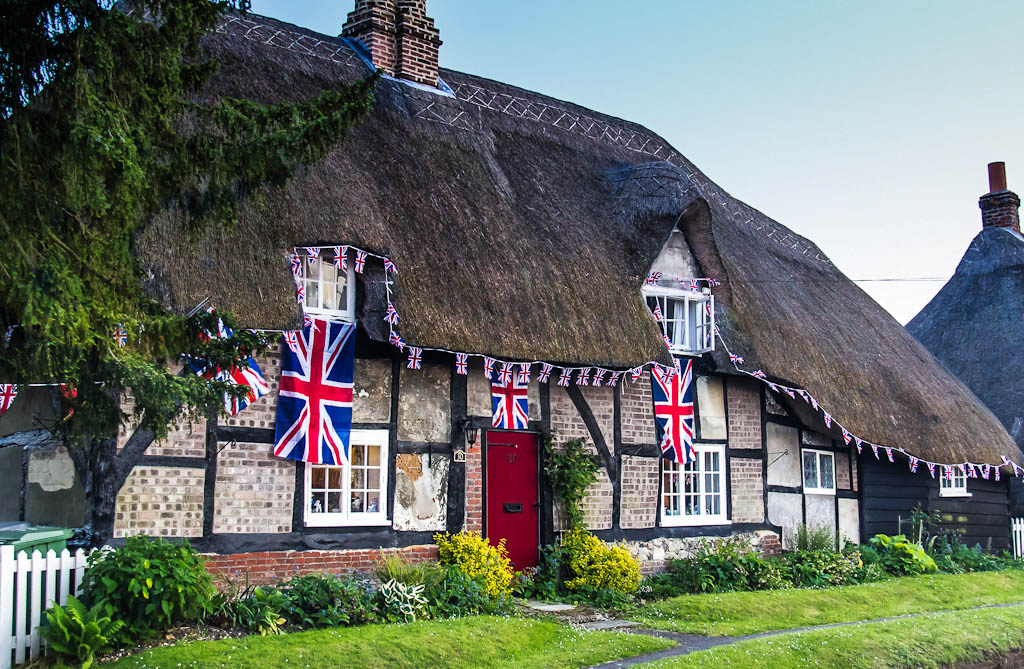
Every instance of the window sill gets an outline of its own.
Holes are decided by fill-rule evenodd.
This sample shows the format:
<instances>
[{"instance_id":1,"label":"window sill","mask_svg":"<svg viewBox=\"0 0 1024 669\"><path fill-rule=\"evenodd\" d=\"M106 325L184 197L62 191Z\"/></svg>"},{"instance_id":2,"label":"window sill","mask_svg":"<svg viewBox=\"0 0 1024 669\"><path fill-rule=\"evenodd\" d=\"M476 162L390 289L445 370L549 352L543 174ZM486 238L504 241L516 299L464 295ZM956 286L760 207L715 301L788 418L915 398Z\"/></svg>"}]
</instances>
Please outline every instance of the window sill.
<instances>
[{"instance_id":1,"label":"window sill","mask_svg":"<svg viewBox=\"0 0 1024 669\"><path fill-rule=\"evenodd\" d=\"M816 495L829 496L836 496L836 489L806 488L806 486L803 490L804 494Z\"/></svg>"},{"instance_id":2,"label":"window sill","mask_svg":"<svg viewBox=\"0 0 1024 669\"><path fill-rule=\"evenodd\" d=\"M966 492L952 492L944 493L940 491L939 496L941 498L968 498L972 497L972 493Z\"/></svg>"},{"instance_id":3,"label":"window sill","mask_svg":"<svg viewBox=\"0 0 1024 669\"><path fill-rule=\"evenodd\" d=\"M391 527L393 523L385 518L377 518L357 519L338 517L340 518L325 518L307 517L304 521L305 527Z\"/></svg>"},{"instance_id":4,"label":"window sill","mask_svg":"<svg viewBox=\"0 0 1024 669\"><path fill-rule=\"evenodd\" d=\"M659 521L659 527L677 527L700 526L728 525L732 522L723 516L704 516L662 516Z\"/></svg>"}]
</instances>

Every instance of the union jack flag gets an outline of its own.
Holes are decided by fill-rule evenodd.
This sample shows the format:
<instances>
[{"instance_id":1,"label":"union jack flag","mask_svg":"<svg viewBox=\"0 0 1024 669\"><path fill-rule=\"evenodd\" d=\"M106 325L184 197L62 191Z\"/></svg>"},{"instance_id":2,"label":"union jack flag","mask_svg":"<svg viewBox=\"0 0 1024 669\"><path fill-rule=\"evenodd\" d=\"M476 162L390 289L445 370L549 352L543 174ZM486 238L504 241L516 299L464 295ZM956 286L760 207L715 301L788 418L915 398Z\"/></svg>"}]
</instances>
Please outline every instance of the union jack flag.
<instances>
[{"instance_id":1,"label":"union jack flag","mask_svg":"<svg viewBox=\"0 0 1024 669\"><path fill-rule=\"evenodd\" d=\"M484 357L484 374L487 379L492 379L493 375L494 367L496 360L489 357Z\"/></svg>"},{"instance_id":2,"label":"union jack flag","mask_svg":"<svg viewBox=\"0 0 1024 669\"><path fill-rule=\"evenodd\" d=\"M1005 455L1001 455L1002 464L1006 466L1013 466L1012 464Z\"/></svg>"},{"instance_id":3,"label":"union jack flag","mask_svg":"<svg viewBox=\"0 0 1024 669\"><path fill-rule=\"evenodd\" d=\"M944 477L948 480L952 480L953 476L953 468L948 465L943 465L944 473Z\"/></svg>"},{"instance_id":4,"label":"union jack flag","mask_svg":"<svg viewBox=\"0 0 1024 669\"><path fill-rule=\"evenodd\" d=\"M872 443L870 446L876 460L879 459L878 450L878 445Z\"/></svg>"},{"instance_id":5,"label":"union jack flag","mask_svg":"<svg viewBox=\"0 0 1024 669\"><path fill-rule=\"evenodd\" d=\"M319 248L311 247L307 247L306 250L308 258L308 261L311 266L314 262L318 260L319 256Z\"/></svg>"},{"instance_id":6,"label":"union jack flag","mask_svg":"<svg viewBox=\"0 0 1024 669\"><path fill-rule=\"evenodd\" d=\"M283 351L279 398L276 419L274 456L318 464L347 465L352 417L355 325L318 321L317 328L304 330L298 338L298 353Z\"/></svg>"},{"instance_id":7,"label":"union jack flag","mask_svg":"<svg viewBox=\"0 0 1024 669\"><path fill-rule=\"evenodd\" d=\"M858 437L854 436L854 439L858 454L861 454L862 450L863 440Z\"/></svg>"},{"instance_id":8,"label":"union jack flag","mask_svg":"<svg viewBox=\"0 0 1024 669\"><path fill-rule=\"evenodd\" d=\"M303 312L303 319L304 323L303 326L304 328L315 327L312 317L307 313Z\"/></svg>"},{"instance_id":9,"label":"union jack flag","mask_svg":"<svg viewBox=\"0 0 1024 669\"><path fill-rule=\"evenodd\" d=\"M528 384L530 380L531 372L531 367L533 366L529 363L519 363L518 379L519 383Z\"/></svg>"},{"instance_id":10,"label":"union jack flag","mask_svg":"<svg viewBox=\"0 0 1024 669\"><path fill-rule=\"evenodd\" d=\"M729 356L730 362L735 365L744 364L744 358L736 354L730 353Z\"/></svg>"},{"instance_id":11,"label":"union jack flag","mask_svg":"<svg viewBox=\"0 0 1024 669\"><path fill-rule=\"evenodd\" d=\"M385 271L389 273L393 273L397 274L398 272L396 265L388 258L384 258L384 265Z\"/></svg>"},{"instance_id":12,"label":"union jack flag","mask_svg":"<svg viewBox=\"0 0 1024 669\"><path fill-rule=\"evenodd\" d=\"M664 319L662 311L659 304L656 304L653 310L653 314L656 322L662 322Z\"/></svg>"},{"instance_id":13,"label":"union jack flag","mask_svg":"<svg viewBox=\"0 0 1024 669\"><path fill-rule=\"evenodd\" d=\"M305 300L305 293L303 285L297 285L297 294L296 298L298 304L303 304Z\"/></svg>"},{"instance_id":14,"label":"union jack flag","mask_svg":"<svg viewBox=\"0 0 1024 669\"><path fill-rule=\"evenodd\" d=\"M579 371L577 378L577 385L582 386L589 386L589 376L591 368L584 368Z\"/></svg>"},{"instance_id":15,"label":"union jack flag","mask_svg":"<svg viewBox=\"0 0 1024 669\"><path fill-rule=\"evenodd\" d=\"M749 374L755 378L762 379L762 380L766 379L766 374L761 370L757 370Z\"/></svg>"},{"instance_id":16,"label":"union jack flag","mask_svg":"<svg viewBox=\"0 0 1024 669\"><path fill-rule=\"evenodd\" d=\"M529 417L528 396L527 384L521 382L509 372L507 380L497 383L492 383L492 427L500 429L527 429Z\"/></svg>"},{"instance_id":17,"label":"union jack flag","mask_svg":"<svg viewBox=\"0 0 1024 669\"><path fill-rule=\"evenodd\" d=\"M115 328L113 334L114 341L118 348L124 348L127 344L128 337L125 328L119 323Z\"/></svg>"},{"instance_id":18,"label":"union jack flag","mask_svg":"<svg viewBox=\"0 0 1024 669\"><path fill-rule=\"evenodd\" d=\"M720 282L713 278L707 278L706 280L709 284L712 287L721 286Z\"/></svg>"},{"instance_id":19,"label":"union jack flag","mask_svg":"<svg viewBox=\"0 0 1024 669\"><path fill-rule=\"evenodd\" d=\"M778 393L779 391L779 387L775 384L769 381L766 381L766 382L768 386L773 392Z\"/></svg>"},{"instance_id":20,"label":"union jack flag","mask_svg":"<svg viewBox=\"0 0 1024 669\"><path fill-rule=\"evenodd\" d=\"M605 374L608 372L602 369L598 369L594 371L593 380L593 385L596 387L601 387L603 383Z\"/></svg>"},{"instance_id":21,"label":"union jack flag","mask_svg":"<svg viewBox=\"0 0 1024 669\"><path fill-rule=\"evenodd\" d=\"M355 273L363 273L367 256L367 252L360 250L356 252L355 267Z\"/></svg>"},{"instance_id":22,"label":"union jack flag","mask_svg":"<svg viewBox=\"0 0 1024 669\"><path fill-rule=\"evenodd\" d=\"M668 335L667 334L663 334L663 339L665 344L667 348L671 349L672 347L672 342Z\"/></svg>"},{"instance_id":23,"label":"union jack flag","mask_svg":"<svg viewBox=\"0 0 1024 669\"><path fill-rule=\"evenodd\" d=\"M643 368L642 366L638 366L640 367L633 368L630 372L632 382L634 383L638 382L642 374Z\"/></svg>"},{"instance_id":24,"label":"union jack flag","mask_svg":"<svg viewBox=\"0 0 1024 669\"><path fill-rule=\"evenodd\" d=\"M502 367L499 373L499 381L500 385L505 386L509 385L513 374L512 369L512 363L507 362L503 362Z\"/></svg>"},{"instance_id":25,"label":"union jack flag","mask_svg":"<svg viewBox=\"0 0 1024 669\"><path fill-rule=\"evenodd\" d=\"M558 381L558 385L563 387L567 387L570 383L571 377L573 370L566 368L562 368Z\"/></svg>"},{"instance_id":26,"label":"union jack flag","mask_svg":"<svg viewBox=\"0 0 1024 669\"><path fill-rule=\"evenodd\" d=\"M832 417L828 412L823 410L823 416L826 427L831 427ZM876 456L877 458L877 453Z\"/></svg>"},{"instance_id":27,"label":"union jack flag","mask_svg":"<svg viewBox=\"0 0 1024 669\"><path fill-rule=\"evenodd\" d=\"M968 462L967 467L967 478L977 478L977 471L974 465Z\"/></svg>"},{"instance_id":28,"label":"union jack flag","mask_svg":"<svg viewBox=\"0 0 1024 669\"><path fill-rule=\"evenodd\" d=\"M538 375L538 383L548 383L553 366L547 363L542 363L540 371Z\"/></svg>"},{"instance_id":29,"label":"union jack flag","mask_svg":"<svg viewBox=\"0 0 1024 669\"><path fill-rule=\"evenodd\" d=\"M457 374L464 375L468 375L468 354L464 353L456 353L456 370Z\"/></svg>"},{"instance_id":30,"label":"union jack flag","mask_svg":"<svg viewBox=\"0 0 1024 669\"><path fill-rule=\"evenodd\" d=\"M995 467L994 468L994 480L998 482L999 481L1000 481L1001 476L1001 472L1000 468L997 466Z\"/></svg>"},{"instance_id":31,"label":"union jack flag","mask_svg":"<svg viewBox=\"0 0 1024 669\"><path fill-rule=\"evenodd\" d=\"M17 386L14 384L0 384L0 414L2 414L9 410L13 403L18 393Z\"/></svg>"},{"instance_id":32,"label":"union jack flag","mask_svg":"<svg viewBox=\"0 0 1024 669\"><path fill-rule=\"evenodd\" d=\"M389 343L399 349L399 351L404 351L406 345L403 339L399 335L398 333L392 330L389 335Z\"/></svg>"},{"instance_id":33,"label":"union jack flag","mask_svg":"<svg viewBox=\"0 0 1024 669\"><path fill-rule=\"evenodd\" d=\"M387 306L386 313L384 319L387 323L393 326L397 326L399 322L399 315L396 309L393 304L389 302Z\"/></svg>"},{"instance_id":34,"label":"union jack flag","mask_svg":"<svg viewBox=\"0 0 1024 669\"><path fill-rule=\"evenodd\" d=\"M218 380L224 381L241 386L248 386L249 390L241 397L235 397L228 394L224 394L224 404L226 412L234 416L250 404L269 392L270 388L265 380L259 367L255 360L250 357L247 366L233 368L227 371L221 371L217 376Z\"/></svg>"},{"instance_id":35,"label":"union jack flag","mask_svg":"<svg viewBox=\"0 0 1024 669\"><path fill-rule=\"evenodd\" d=\"M347 270L347 256L348 246L334 246L334 267L339 270Z\"/></svg>"},{"instance_id":36,"label":"union jack flag","mask_svg":"<svg viewBox=\"0 0 1024 669\"><path fill-rule=\"evenodd\" d=\"M408 356L407 368L417 370L421 369L422 359L422 347L410 346Z\"/></svg>"},{"instance_id":37,"label":"union jack flag","mask_svg":"<svg viewBox=\"0 0 1024 669\"><path fill-rule=\"evenodd\" d=\"M655 418L662 450L662 456L678 463L687 463L697 460L693 442L694 434L694 413L692 360L688 360L683 373L667 373L656 367L651 371Z\"/></svg>"},{"instance_id":38,"label":"union jack flag","mask_svg":"<svg viewBox=\"0 0 1024 669\"><path fill-rule=\"evenodd\" d=\"M844 441L848 446L850 442L852 437L850 432L844 428L841 428L842 434Z\"/></svg>"},{"instance_id":39,"label":"union jack flag","mask_svg":"<svg viewBox=\"0 0 1024 669\"><path fill-rule=\"evenodd\" d=\"M888 447L885 448L885 449L888 461L891 463L895 462L894 461L893 457L892 448Z\"/></svg>"},{"instance_id":40,"label":"union jack flag","mask_svg":"<svg viewBox=\"0 0 1024 669\"><path fill-rule=\"evenodd\" d=\"M695 292L699 292L700 288L696 279L690 279L688 287L690 291Z\"/></svg>"},{"instance_id":41,"label":"union jack flag","mask_svg":"<svg viewBox=\"0 0 1024 669\"><path fill-rule=\"evenodd\" d=\"M780 387L784 393L785 393L791 398L795 399L796 396L793 390L788 387L784 386L780 386ZM849 442L849 440L847 440L847 445Z\"/></svg>"},{"instance_id":42,"label":"union jack flag","mask_svg":"<svg viewBox=\"0 0 1024 669\"><path fill-rule=\"evenodd\" d=\"M913 456L909 456L909 468L912 473L916 473L918 466L918 458Z\"/></svg>"},{"instance_id":43,"label":"union jack flag","mask_svg":"<svg viewBox=\"0 0 1024 669\"><path fill-rule=\"evenodd\" d=\"M302 270L302 263L301 258L298 253L294 253L292 257L292 270L295 277L301 276Z\"/></svg>"},{"instance_id":44,"label":"union jack flag","mask_svg":"<svg viewBox=\"0 0 1024 669\"><path fill-rule=\"evenodd\" d=\"M663 272L652 272L645 278L645 285L656 285L663 275Z\"/></svg>"},{"instance_id":45,"label":"union jack flag","mask_svg":"<svg viewBox=\"0 0 1024 669\"><path fill-rule=\"evenodd\" d=\"M983 479L988 480L990 473L990 466L987 464L981 464L980 467L981 475Z\"/></svg>"},{"instance_id":46,"label":"union jack flag","mask_svg":"<svg viewBox=\"0 0 1024 669\"><path fill-rule=\"evenodd\" d=\"M299 334L298 331L293 330L283 331L283 339L285 343L292 352L296 354L299 352L298 345L298 338Z\"/></svg>"},{"instance_id":47,"label":"union jack flag","mask_svg":"<svg viewBox=\"0 0 1024 669\"><path fill-rule=\"evenodd\" d=\"M931 478L935 478L936 474L935 473L935 467L936 467L935 463L930 462L926 462Z\"/></svg>"},{"instance_id":48,"label":"union jack flag","mask_svg":"<svg viewBox=\"0 0 1024 669\"><path fill-rule=\"evenodd\" d=\"M623 372L615 371L617 372L612 372L607 384L608 386L613 387L617 386L619 380Z\"/></svg>"}]
</instances>

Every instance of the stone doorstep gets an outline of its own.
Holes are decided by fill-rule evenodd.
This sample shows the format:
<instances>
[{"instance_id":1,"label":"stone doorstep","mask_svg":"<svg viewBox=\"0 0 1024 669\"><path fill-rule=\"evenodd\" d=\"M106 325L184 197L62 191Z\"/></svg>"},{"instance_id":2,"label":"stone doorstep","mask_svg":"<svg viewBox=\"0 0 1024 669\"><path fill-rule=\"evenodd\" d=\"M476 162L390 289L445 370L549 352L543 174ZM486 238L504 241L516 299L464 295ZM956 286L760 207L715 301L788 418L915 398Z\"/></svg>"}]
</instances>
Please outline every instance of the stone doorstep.
<instances>
[{"instance_id":1,"label":"stone doorstep","mask_svg":"<svg viewBox=\"0 0 1024 669\"><path fill-rule=\"evenodd\" d=\"M583 623L579 625L580 628L588 630L605 630L622 629L639 627L640 623L635 621L609 619Z\"/></svg>"},{"instance_id":2,"label":"stone doorstep","mask_svg":"<svg viewBox=\"0 0 1024 669\"><path fill-rule=\"evenodd\" d=\"M527 600L526 605L531 609L544 612L562 612L576 610L575 606L571 604L561 603L547 603L536 600Z\"/></svg>"}]
</instances>

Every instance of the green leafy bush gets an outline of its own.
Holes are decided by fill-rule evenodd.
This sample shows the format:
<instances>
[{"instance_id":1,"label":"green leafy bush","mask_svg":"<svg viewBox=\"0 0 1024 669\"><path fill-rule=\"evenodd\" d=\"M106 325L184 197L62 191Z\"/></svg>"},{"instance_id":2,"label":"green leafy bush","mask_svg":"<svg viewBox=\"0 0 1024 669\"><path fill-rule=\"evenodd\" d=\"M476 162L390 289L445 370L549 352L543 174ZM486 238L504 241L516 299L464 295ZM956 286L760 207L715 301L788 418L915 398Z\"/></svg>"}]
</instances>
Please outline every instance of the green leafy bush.
<instances>
[{"instance_id":1,"label":"green leafy bush","mask_svg":"<svg viewBox=\"0 0 1024 669\"><path fill-rule=\"evenodd\" d=\"M878 563L884 568L886 572L895 575L910 575L937 572L937 566L932 557L927 554L921 545L908 541L905 535L890 536L883 534L877 534L869 540L869 545L877 555Z\"/></svg>"},{"instance_id":2,"label":"green leafy bush","mask_svg":"<svg viewBox=\"0 0 1024 669\"><path fill-rule=\"evenodd\" d=\"M838 545L836 531L832 528L821 526L810 526L802 523L798 525L796 533L796 547L797 551L823 551L838 552Z\"/></svg>"},{"instance_id":3,"label":"green leafy bush","mask_svg":"<svg viewBox=\"0 0 1024 669\"><path fill-rule=\"evenodd\" d=\"M792 585L800 587L819 587L854 584L858 582L859 570L864 566L859 552L844 554L826 550L805 550L784 554L779 561L785 580Z\"/></svg>"},{"instance_id":4,"label":"green leafy bush","mask_svg":"<svg viewBox=\"0 0 1024 669\"><path fill-rule=\"evenodd\" d=\"M413 622L419 614L421 617L426 610L427 601L423 594L425 585L406 585L394 580L389 580L380 587L380 595L383 601L383 610L385 619L391 622Z\"/></svg>"},{"instance_id":5,"label":"green leafy bush","mask_svg":"<svg viewBox=\"0 0 1024 669\"><path fill-rule=\"evenodd\" d=\"M283 626L286 622L285 614L289 606L288 596L272 587L254 587L249 597L239 600L234 604L235 616L238 625L251 633L263 636L280 634Z\"/></svg>"},{"instance_id":6,"label":"green leafy bush","mask_svg":"<svg viewBox=\"0 0 1024 669\"><path fill-rule=\"evenodd\" d=\"M582 529L574 529L563 536L562 547L564 559L563 564L568 572L564 585L568 590L580 592L608 589L630 595L638 589L640 578L640 566L624 546L609 546L592 534Z\"/></svg>"},{"instance_id":7,"label":"green leafy bush","mask_svg":"<svg viewBox=\"0 0 1024 669\"><path fill-rule=\"evenodd\" d=\"M428 613L435 618L457 617L480 614L498 614L508 612L513 605L510 597L491 597L479 581L473 579L455 565L449 565L441 569L442 577L438 579L429 579L422 593L427 602L426 607Z\"/></svg>"},{"instance_id":8,"label":"green leafy bush","mask_svg":"<svg viewBox=\"0 0 1024 669\"><path fill-rule=\"evenodd\" d=\"M434 539L439 548L439 558L442 565L455 565L471 578L478 581L491 597L507 597L512 595L512 586L514 570L503 539L495 547L478 534L462 531L457 534L439 533L434 535Z\"/></svg>"},{"instance_id":9,"label":"green leafy bush","mask_svg":"<svg viewBox=\"0 0 1024 669\"><path fill-rule=\"evenodd\" d=\"M555 448L553 434L548 434L544 441L544 475L552 489L554 497L561 505L571 528L585 528L581 506L588 487L596 481L600 465L596 457L587 448L584 441L580 439L569 440L560 448Z\"/></svg>"},{"instance_id":10,"label":"green leafy bush","mask_svg":"<svg viewBox=\"0 0 1024 669\"><path fill-rule=\"evenodd\" d=\"M956 533L933 538L932 547L929 553L935 561L939 571L947 573L958 573L988 571L997 571L1007 568L1009 562L986 551L978 543L973 547L969 547L963 543Z\"/></svg>"},{"instance_id":11,"label":"green leafy bush","mask_svg":"<svg viewBox=\"0 0 1024 669\"><path fill-rule=\"evenodd\" d=\"M108 616L103 615L99 605L89 609L74 596L69 596L67 606L55 606L46 611L46 625L41 627L40 633L51 651L55 653L61 662L68 661L84 669L88 669L93 665L96 655L113 649L116 645L116 637L125 624L120 620L113 620Z\"/></svg>"},{"instance_id":12,"label":"green leafy bush","mask_svg":"<svg viewBox=\"0 0 1024 669\"><path fill-rule=\"evenodd\" d=\"M309 574L293 578L285 584L283 591L287 599L285 614L291 624L306 628L316 628L343 625L357 625L373 622L376 618L375 606L376 590L366 579L346 578L324 574Z\"/></svg>"},{"instance_id":13,"label":"green leafy bush","mask_svg":"<svg viewBox=\"0 0 1024 669\"><path fill-rule=\"evenodd\" d=\"M672 596L683 593L722 592L738 590L762 590L788 587L784 575L777 562L763 558L756 554L745 541L725 539L715 542L704 543L694 557L670 561L667 571L647 579L645 583L645 593L655 597Z\"/></svg>"},{"instance_id":14,"label":"green leafy bush","mask_svg":"<svg viewBox=\"0 0 1024 669\"><path fill-rule=\"evenodd\" d=\"M139 535L128 538L122 548L94 552L90 557L83 584L87 599L108 617L125 622L127 634L131 639L147 638L176 624L194 622L203 618L215 592L202 558L186 541L178 545L163 539Z\"/></svg>"}]
</instances>

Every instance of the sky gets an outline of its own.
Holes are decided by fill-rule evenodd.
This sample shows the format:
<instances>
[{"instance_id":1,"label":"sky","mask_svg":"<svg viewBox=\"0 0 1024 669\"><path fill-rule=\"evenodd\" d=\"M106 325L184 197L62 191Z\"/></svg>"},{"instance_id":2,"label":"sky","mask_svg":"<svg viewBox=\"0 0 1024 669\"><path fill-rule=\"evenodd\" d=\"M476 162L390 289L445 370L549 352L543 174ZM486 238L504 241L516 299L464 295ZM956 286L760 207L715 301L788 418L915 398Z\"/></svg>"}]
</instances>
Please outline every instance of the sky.
<instances>
[{"instance_id":1,"label":"sky","mask_svg":"<svg viewBox=\"0 0 1024 669\"><path fill-rule=\"evenodd\" d=\"M816 243L846 275L858 283L902 324L910 320L944 284L981 226L977 198L988 190L986 164L1005 160L1009 188L1024 195L1024 5L1020 0L988 0L984 2L864 0L857 2L610 0L428 0L427 11L441 32L440 66L505 82L637 122L665 138L725 190ZM253 11L335 36L355 0L252 0Z\"/></svg>"}]
</instances>

